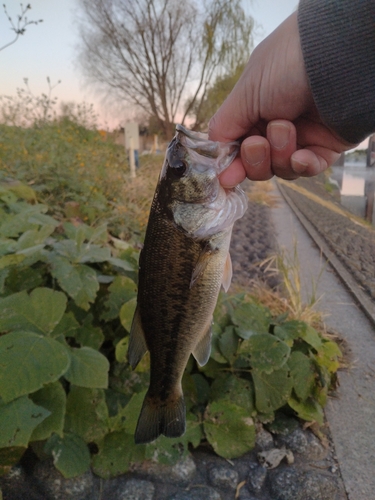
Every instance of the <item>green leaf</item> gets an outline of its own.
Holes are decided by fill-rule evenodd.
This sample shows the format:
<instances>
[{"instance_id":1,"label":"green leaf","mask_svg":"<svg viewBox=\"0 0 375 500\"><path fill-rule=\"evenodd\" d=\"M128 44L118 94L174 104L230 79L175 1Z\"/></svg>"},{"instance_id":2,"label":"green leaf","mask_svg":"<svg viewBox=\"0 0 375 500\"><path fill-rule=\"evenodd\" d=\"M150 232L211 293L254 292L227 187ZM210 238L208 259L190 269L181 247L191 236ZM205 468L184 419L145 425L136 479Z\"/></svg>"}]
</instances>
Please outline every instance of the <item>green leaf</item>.
<instances>
[{"instance_id":1,"label":"green leaf","mask_svg":"<svg viewBox=\"0 0 375 500\"><path fill-rule=\"evenodd\" d=\"M339 359L342 355L341 350L335 342L325 340L319 348L316 357L317 362L322 366L326 367L330 373L335 373L338 369L340 365Z\"/></svg>"},{"instance_id":2,"label":"green leaf","mask_svg":"<svg viewBox=\"0 0 375 500\"><path fill-rule=\"evenodd\" d=\"M0 257L0 270L10 266L19 264L20 263L25 259L25 255L21 255L11 254Z\"/></svg>"},{"instance_id":3,"label":"green leaf","mask_svg":"<svg viewBox=\"0 0 375 500\"><path fill-rule=\"evenodd\" d=\"M73 433L79 436L88 443L93 442L97 442L105 436L108 432L108 420L109 416L105 398L105 392L101 389L91 389L79 387L72 385L67 400L65 426L65 430Z\"/></svg>"},{"instance_id":4,"label":"green leaf","mask_svg":"<svg viewBox=\"0 0 375 500\"><path fill-rule=\"evenodd\" d=\"M108 385L108 379L109 363L106 357L97 351L89 347L83 347L81 348L71 350L71 361L70 366L64 376L71 383L78 386L90 388L106 388Z\"/></svg>"},{"instance_id":5,"label":"green leaf","mask_svg":"<svg viewBox=\"0 0 375 500\"><path fill-rule=\"evenodd\" d=\"M320 336L316 330L312 327L309 325L307 325L305 331L301 331L301 338L315 349L319 349L320 348L322 344L322 340Z\"/></svg>"},{"instance_id":6,"label":"green leaf","mask_svg":"<svg viewBox=\"0 0 375 500\"><path fill-rule=\"evenodd\" d=\"M299 421L295 417L287 415L281 410L276 412L272 421L267 425L267 429L273 434L283 435L285 436L291 433L300 427Z\"/></svg>"},{"instance_id":7,"label":"green leaf","mask_svg":"<svg viewBox=\"0 0 375 500\"><path fill-rule=\"evenodd\" d=\"M95 327L89 324L85 324L76 330L75 340L82 346L90 347L98 351L102 344L105 339L105 337L100 327Z\"/></svg>"},{"instance_id":8,"label":"green leaf","mask_svg":"<svg viewBox=\"0 0 375 500\"><path fill-rule=\"evenodd\" d=\"M66 478L70 478L80 476L88 470L90 466L90 454L87 445L80 437L69 433L65 433L63 438L55 434L47 441L44 449L46 453L51 454L53 458L54 465L61 473Z\"/></svg>"},{"instance_id":9,"label":"green leaf","mask_svg":"<svg viewBox=\"0 0 375 500\"><path fill-rule=\"evenodd\" d=\"M76 242L78 246L81 246L84 241L88 240L92 243L99 243L104 244L108 241L107 224L102 224L94 228L82 223L76 226L70 222L65 222L63 225L65 232L68 237Z\"/></svg>"},{"instance_id":10,"label":"green leaf","mask_svg":"<svg viewBox=\"0 0 375 500\"><path fill-rule=\"evenodd\" d=\"M222 355L219 345L219 339L223 332L221 328L218 323L214 322L212 326L211 348L211 352L210 357L214 360L219 363L227 364L228 362L226 358Z\"/></svg>"},{"instance_id":11,"label":"green leaf","mask_svg":"<svg viewBox=\"0 0 375 500\"><path fill-rule=\"evenodd\" d=\"M19 234L34 228L40 225L44 225L45 222L41 222L38 218L39 212L47 211L47 207L45 205L37 204L33 206L27 203L17 203L18 213L14 214L9 214L8 216L2 217L0 224L0 235L7 237L17 237Z\"/></svg>"},{"instance_id":12,"label":"green leaf","mask_svg":"<svg viewBox=\"0 0 375 500\"><path fill-rule=\"evenodd\" d=\"M127 362L127 357L129 340L129 336L127 336L123 338L116 344L115 351L116 362L123 363Z\"/></svg>"},{"instance_id":13,"label":"green leaf","mask_svg":"<svg viewBox=\"0 0 375 500\"><path fill-rule=\"evenodd\" d=\"M239 343L239 339L235 329L233 326L227 326L224 331L220 337L218 342L220 350L222 354L229 362L233 361L237 351Z\"/></svg>"},{"instance_id":14,"label":"green leaf","mask_svg":"<svg viewBox=\"0 0 375 500\"><path fill-rule=\"evenodd\" d=\"M133 394L129 402L122 413L126 419L123 427L125 431L132 435L134 435L139 416L142 406L144 398L148 390L141 391L143 392Z\"/></svg>"},{"instance_id":15,"label":"green leaf","mask_svg":"<svg viewBox=\"0 0 375 500\"><path fill-rule=\"evenodd\" d=\"M134 436L124 431L117 431L106 435L103 440L99 445L99 452L94 456L92 465L94 473L100 477L106 479L123 474L129 471L132 464L143 461L145 456L145 445L135 445L134 440Z\"/></svg>"},{"instance_id":16,"label":"green leaf","mask_svg":"<svg viewBox=\"0 0 375 500\"><path fill-rule=\"evenodd\" d=\"M269 374L269 373L282 367L286 362L290 354L290 347L284 342L275 336L267 333L262 334L255 334L248 339L243 341L238 351L239 356L244 357L249 357L249 360L252 367L258 371L263 371Z\"/></svg>"},{"instance_id":17,"label":"green leaf","mask_svg":"<svg viewBox=\"0 0 375 500\"><path fill-rule=\"evenodd\" d=\"M190 376L194 384L194 388L193 386L192 389L194 396L194 403L201 405L205 405L207 404L210 391L210 386L208 380L203 375L198 373L193 373L195 374L189 375ZM183 392L185 396L185 401L188 394L188 392L183 385ZM184 384L184 379L188 377L188 374L185 372L183 379Z\"/></svg>"},{"instance_id":18,"label":"green leaf","mask_svg":"<svg viewBox=\"0 0 375 500\"><path fill-rule=\"evenodd\" d=\"M123 416L122 418L121 412L122 410L130 400L131 396L126 395L119 392L111 388L105 390L105 397L108 410L109 418L109 425L110 431L122 430ZM121 421L117 421L117 416L118 418Z\"/></svg>"},{"instance_id":19,"label":"green leaf","mask_svg":"<svg viewBox=\"0 0 375 500\"><path fill-rule=\"evenodd\" d=\"M115 267L119 267L119 268L124 270L125 271L134 271L135 269L134 265L126 260L118 258L112 257L108 259L108 262L114 266Z\"/></svg>"},{"instance_id":20,"label":"green leaf","mask_svg":"<svg viewBox=\"0 0 375 500\"><path fill-rule=\"evenodd\" d=\"M116 276L112 284L108 287L109 294L108 298L104 302L105 311L101 314L101 319L106 320L111 320L116 318L119 316L120 310L122 305L135 297L137 292L137 287L133 280L125 276Z\"/></svg>"},{"instance_id":21,"label":"green leaf","mask_svg":"<svg viewBox=\"0 0 375 500\"><path fill-rule=\"evenodd\" d=\"M251 450L255 444L255 428L253 420L247 411L243 408L227 401L223 400L210 403L206 410L204 424L204 431L209 442L212 446L217 454L225 458L230 459L238 457Z\"/></svg>"},{"instance_id":22,"label":"green leaf","mask_svg":"<svg viewBox=\"0 0 375 500\"><path fill-rule=\"evenodd\" d=\"M14 266L8 270L9 274L6 280L6 288L7 292L6 295L10 295L14 293L20 292L24 290L28 291L40 287L44 284L44 278L43 271L39 268L35 269L31 267L22 265L24 266Z\"/></svg>"},{"instance_id":23,"label":"green leaf","mask_svg":"<svg viewBox=\"0 0 375 500\"><path fill-rule=\"evenodd\" d=\"M46 419L35 428L29 441L39 441L47 439L54 433L62 436L65 415L66 401L66 393L59 381L48 385L47 385L38 391L30 395L30 399L36 404L48 410L50 414Z\"/></svg>"},{"instance_id":24,"label":"green leaf","mask_svg":"<svg viewBox=\"0 0 375 500\"><path fill-rule=\"evenodd\" d=\"M123 305L120 310L120 320L122 325L128 332L130 331L133 318L137 303L137 300L135 296L134 298L130 300L124 304Z\"/></svg>"},{"instance_id":25,"label":"green leaf","mask_svg":"<svg viewBox=\"0 0 375 500\"><path fill-rule=\"evenodd\" d=\"M43 420L47 418L50 412L46 409L33 403L28 397L24 396L8 403L5 403L0 400L0 448L7 447L27 447L33 431Z\"/></svg>"},{"instance_id":26,"label":"green leaf","mask_svg":"<svg viewBox=\"0 0 375 500\"><path fill-rule=\"evenodd\" d=\"M79 263L90 263L103 262L108 261L111 257L111 253L109 247L102 247L95 245L88 244L83 246L79 255Z\"/></svg>"},{"instance_id":27,"label":"green leaf","mask_svg":"<svg viewBox=\"0 0 375 500\"><path fill-rule=\"evenodd\" d=\"M41 336L31 332L23 331L19 331L0 336L0 395L6 403L20 396L37 391L43 387L43 385L54 382L65 373L69 366L70 360L68 352L64 346L55 340Z\"/></svg>"},{"instance_id":28,"label":"green leaf","mask_svg":"<svg viewBox=\"0 0 375 500\"><path fill-rule=\"evenodd\" d=\"M16 249L17 253L20 253L24 255L29 255L35 251L39 250L45 246L45 240L53 233L55 229L55 225L47 225L41 227L37 229L30 229L22 234L19 238L17 242Z\"/></svg>"},{"instance_id":29,"label":"green leaf","mask_svg":"<svg viewBox=\"0 0 375 500\"><path fill-rule=\"evenodd\" d=\"M322 407L314 400L310 398L303 402L299 401L295 398L291 397L288 401L289 406L297 413L298 417L306 421L315 421L322 425L324 420L324 415Z\"/></svg>"},{"instance_id":30,"label":"green leaf","mask_svg":"<svg viewBox=\"0 0 375 500\"><path fill-rule=\"evenodd\" d=\"M49 258L52 267L51 274L58 282L61 287L69 296L73 298L78 306L85 310L88 310L91 302L94 302L99 289L99 285L95 270L83 264L71 264L67 258L51 254Z\"/></svg>"},{"instance_id":31,"label":"green leaf","mask_svg":"<svg viewBox=\"0 0 375 500\"><path fill-rule=\"evenodd\" d=\"M45 288L37 288L29 295L24 291L14 294L0 300L0 308L2 312L0 319L0 331L11 331L25 329L39 333L48 334L52 332L63 316L66 307L67 299L64 293Z\"/></svg>"},{"instance_id":32,"label":"green leaf","mask_svg":"<svg viewBox=\"0 0 375 500\"><path fill-rule=\"evenodd\" d=\"M152 443L146 445L145 458L166 465L173 465L188 454L189 450L189 442L194 447L198 446L203 436L202 427L195 415L188 413L186 423L186 432L181 437L175 438L168 438L162 435L157 438L157 440Z\"/></svg>"},{"instance_id":33,"label":"green leaf","mask_svg":"<svg viewBox=\"0 0 375 500\"><path fill-rule=\"evenodd\" d=\"M218 375L218 374L222 373L223 368L223 364L219 363L213 359L211 357L204 366L200 367L199 366L199 371L205 374L207 377L215 379Z\"/></svg>"},{"instance_id":34,"label":"green leaf","mask_svg":"<svg viewBox=\"0 0 375 500\"><path fill-rule=\"evenodd\" d=\"M302 401L306 400L309 395L310 397L314 384L315 378L312 361L305 355L301 352L295 351L291 355L288 361L288 364L293 381L294 386L293 387L296 394Z\"/></svg>"},{"instance_id":35,"label":"green leaf","mask_svg":"<svg viewBox=\"0 0 375 500\"><path fill-rule=\"evenodd\" d=\"M269 374L263 371L253 370L252 374L255 390L255 397L257 410L262 413L267 414L281 407L286 403L290 396L293 385L293 380L290 374L287 366L283 366L280 370L276 370Z\"/></svg>"},{"instance_id":36,"label":"green leaf","mask_svg":"<svg viewBox=\"0 0 375 500\"><path fill-rule=\"evenodd\" d=\"M63 315L60 321L53 331L50 336L56 338L62 335L66 337L75 337L78 329L80 328L80 325L76 319L73 312L68 312Z\"/></svg>"},{"instance_id":37,"label":"green leaf","mask_svg":"<svg viewBox=\"0 0 375 500\"><path fill-rule=\"evenodd\" d=\"M0 236L0 256L12 253L16 252L15 251L17 242L13 239L5 238L1 238ZM2 215L0 210L0 216Z\"/></svg>"},{"instance_id":38,"label":"green leaf","mask_svg":"<svg viewBox=\"0 0 375 500\"><path fill-rule=\"evenodd\" d=\"M36 203L37 200L35 191L29 186L19 181L14 181L10 183L2 183L2 187L6 189L7 189L13 193L19 198L23 199L29 202Z\"/></svg>"},{"instance_id":39,"label":"green leaf","mask_svg":"<svg viewBox=\"0 0 375 500\"><path fill-rule=\"evenodd\" d=\"M244 339L249 339L252 335L257 334L268 333L272 318L269 309L253 303L244 302L239 306L235 308L232 317L233 324L237 326L237 334Z\"/></svg>"},{"instance_id":40,"label":"green leaf","mask_svg":"<svg viewBox=\"0 0 375 500\"><path fill-rule=\"evenodd\" d=\"M307 324L303 322L295 320L291 320L280 325L275 326L274 330L274 334L283 341L288 344L289 347L292 347L294 340L306 334Z\"/></svg>"},{"instance_id":41,"label":"green leaf","mask_svg":"<svg viewBox=\"0 0 375 500\"><path fill-rule=\"evenodd\" d=\"M218 401L224 399L233 403L240 407L244 408L247 411L248 415L252 415L255 410L255 397L253 383L248 380L240 378L230 373L226 373L224 374L220 374L212 383L209 396L211 401Z\"/></svg>"},{"instance_id":42,"label":"green leaf","mask_svg":"<svg viewBox=\"0 0 375 500\"><path fill-rule=\"evenodd\" d=\"M11 269L0 269L0 295L4 294L5 288L5 282L8 277L10 270Z\"/></svg>"}]
</instances>

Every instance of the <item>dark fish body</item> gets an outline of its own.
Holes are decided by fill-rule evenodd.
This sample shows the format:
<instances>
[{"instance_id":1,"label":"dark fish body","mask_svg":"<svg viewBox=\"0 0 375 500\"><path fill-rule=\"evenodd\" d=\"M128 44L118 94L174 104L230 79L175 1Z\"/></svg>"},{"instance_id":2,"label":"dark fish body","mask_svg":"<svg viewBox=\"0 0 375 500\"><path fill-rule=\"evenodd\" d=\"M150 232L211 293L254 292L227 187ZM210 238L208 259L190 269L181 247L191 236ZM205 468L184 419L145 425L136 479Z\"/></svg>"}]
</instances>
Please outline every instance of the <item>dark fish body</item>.
<instances>
[{"instance_id":1,"label":"dark fish body","mask_svg":"<svg viewBox=\"0 0 375 500\"><path fill-rule=\"evenodd\" d=\"M235 144L223 145L209 141L201 134L192 133L178 126L176 135L169 147L152 205L143 248L140 259L137 307L131 330L129 346L129 361L134 369L146 351L150 351L150 385L143 404L135 435L135 442L140 443L150 442L162 434L171 437L181 436L185 430L185 408L181 384L182 376L190 355L194 355L201 366L209 360L212 317L221 284L229 286L231 274L229 247L233 222L244 213L247 205L243 193L237 190L227 192L220 186L218 175L233 159L237 151Z\"/></svg>"}]
</instances>

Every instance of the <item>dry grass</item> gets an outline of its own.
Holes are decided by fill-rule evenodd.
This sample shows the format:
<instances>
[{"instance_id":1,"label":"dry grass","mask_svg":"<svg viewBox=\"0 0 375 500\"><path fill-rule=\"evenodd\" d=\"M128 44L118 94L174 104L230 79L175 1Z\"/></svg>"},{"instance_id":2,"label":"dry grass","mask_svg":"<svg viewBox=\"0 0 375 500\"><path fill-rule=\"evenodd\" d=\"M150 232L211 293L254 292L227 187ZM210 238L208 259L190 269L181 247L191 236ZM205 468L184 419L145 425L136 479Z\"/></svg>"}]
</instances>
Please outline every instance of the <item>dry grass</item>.
<instances>
[{"instance_id":1,"label":"dry grass","mask_svg":"<svg viewBox=\"0 0 375 500\"><path fill-rule=\"evenodd\" d=\"M124 215L129 220L136 221L142 233L145 229L147 224L149 212L151 204L157 183L160 170L162 165L163 159L163 155L150 155L141 159L141 167L137 169L135 178L131 178L130 173L127 171L124 175L121 192L116 209L119 213Z\"/></svg>"},{"instance_id":2,"label":"dry grass","mask_svg":"<svg viewBox=\"0 0 375 500\"><path fill-rule=\"evenodd\" d=\"M321 298L317 296L317 285L320 277L312 284L312 292L305 302L302 297L302 289L300 267L296 245L296 242L294 245L294 253L290 255L283 251L268 258L260 264L264 268L264 272L277 275L281 280L281 285L278 290L272 289L262 282L255 282L252 292L260 302L269 308L274 316L277 316L287 312L290 319L294 319L306 322L326 336L327 332L323 314L315 308Z\"/></svg>"},{"instance_id":3,"label":"dry grass","mask_svg":"<svg viewBox=\"0 0 375 500\"><path fill-rule=\"evenodd\" d=\"M277 206L277 197L273 194L274 190L273 181L269 179L268 181L247 183L245 187L249 201L259 204L268 206L273 207Z\"/></svg>"}]
</instances>

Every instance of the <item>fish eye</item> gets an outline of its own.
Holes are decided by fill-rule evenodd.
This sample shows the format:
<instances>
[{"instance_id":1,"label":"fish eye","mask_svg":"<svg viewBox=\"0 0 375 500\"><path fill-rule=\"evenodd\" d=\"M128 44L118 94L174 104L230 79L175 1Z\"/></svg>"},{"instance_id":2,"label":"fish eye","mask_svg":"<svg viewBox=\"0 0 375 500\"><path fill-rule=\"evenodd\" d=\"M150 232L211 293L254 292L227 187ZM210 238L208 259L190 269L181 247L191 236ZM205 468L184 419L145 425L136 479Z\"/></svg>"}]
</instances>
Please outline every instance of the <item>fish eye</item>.
<instances>
[{"instance_id":1,"label":"fish eye","mask_svg":"<svg viewBox=\"0 0 375 500\"><path fill-rule=\"evenodd\" d=\"M177 161L171 163L171 165L170 165L174 174L178 177L182 177L185 173L187 169L187 163L181 160L177 160Z\"/></svg>"}]
</instances>

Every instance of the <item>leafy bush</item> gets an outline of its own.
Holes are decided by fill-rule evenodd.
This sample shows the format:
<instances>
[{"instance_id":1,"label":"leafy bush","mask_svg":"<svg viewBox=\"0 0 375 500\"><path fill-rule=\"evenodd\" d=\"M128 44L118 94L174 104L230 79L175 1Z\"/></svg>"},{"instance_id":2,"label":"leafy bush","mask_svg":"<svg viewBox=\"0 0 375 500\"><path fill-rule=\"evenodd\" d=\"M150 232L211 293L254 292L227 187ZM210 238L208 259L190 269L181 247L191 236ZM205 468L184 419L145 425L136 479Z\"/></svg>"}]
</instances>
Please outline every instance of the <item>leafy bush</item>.
<instances>
[{"instance_id":1,"label":"leafy bush","mask_svg":"<svg viewBox=\"0 0 375 500\"><path fill-rule=\"evenodd\" d=\"M134 445L133 435L149 377L147 355L133 373L126 361L127 337L135 305L137 253L132 247L109 236L105 225L92 228L83 223L61 222L50 216L46 205L36 203L29 187L17 183L17 192L3 186L0 191L0 397L0 471L5 474L20 458L29 445L41 456L51 455L57 467L66 478L81 474L91 465L98 476L107 477L126 472L133 463L147 459L171 464L188 452L188 445L197 446L206 438L217 453L227 458L239 456L254 447L255 421L272 422L277 409L292 411L302 419L323 422L322 410L332 378L338 367L339 348L333 342L323 339L312 327L300 321L288 320L285 314L274 318L269 310L244 293L236 296L222 295L215 313L212 355L207 365L200 369L191 359L183 380L187 409L187 432L179 439L159 438L155 443L139 446Z\"/></svg>"},{"instance_id":2,"label":"leafy bush","mask_svg":"<svg viewBox=\"0 0 375 500\"><path fill-rule=\"evenodd\" d=\"M19 201L13 192L2 187L0 193L0 335L0 425L1 429L0 448L7 449L12 461L23 452L29 442L50 438L55 445L48 441L46 447L54 452L54 445L61 447L66 405L70 403L65 391L71 393L76 385L88 391L108 387L109 358L114 350L113 346L125 333L119 321L114 321L121 304L135 297L136 284L137 253L130 247L125 249L123 243L113 240L119 249L108 245L108 234L105 224L94 229L84 224L60 223L47 214L48 206ZM74 436L74 445L83 456L88 447ZM30 189L17 184L18 192L22 186L25 193L30 194ZM6 466L7 461L3 449L2 465ZM76 417L71 414L70 421L73 426Z\"/></svg>"},{"instance_id":3,"label":"leafy bush","mask_svg":"<svg viewBox=\"0 0 375 500\"><path fill-rule=\"evenodd\" d=\"M148 212L161 164L161 157L142 157L142 175L134 179L130 179L128 165L124 149L95 130L89 130L67 118L39 127L23 128L0 125L0 181L16 180L33 187L38 200L48 205L57 219L76 218L90 224L107 223L112 234L123 239L140 242L147 222Z\"/></svg>"}]
</instances>

